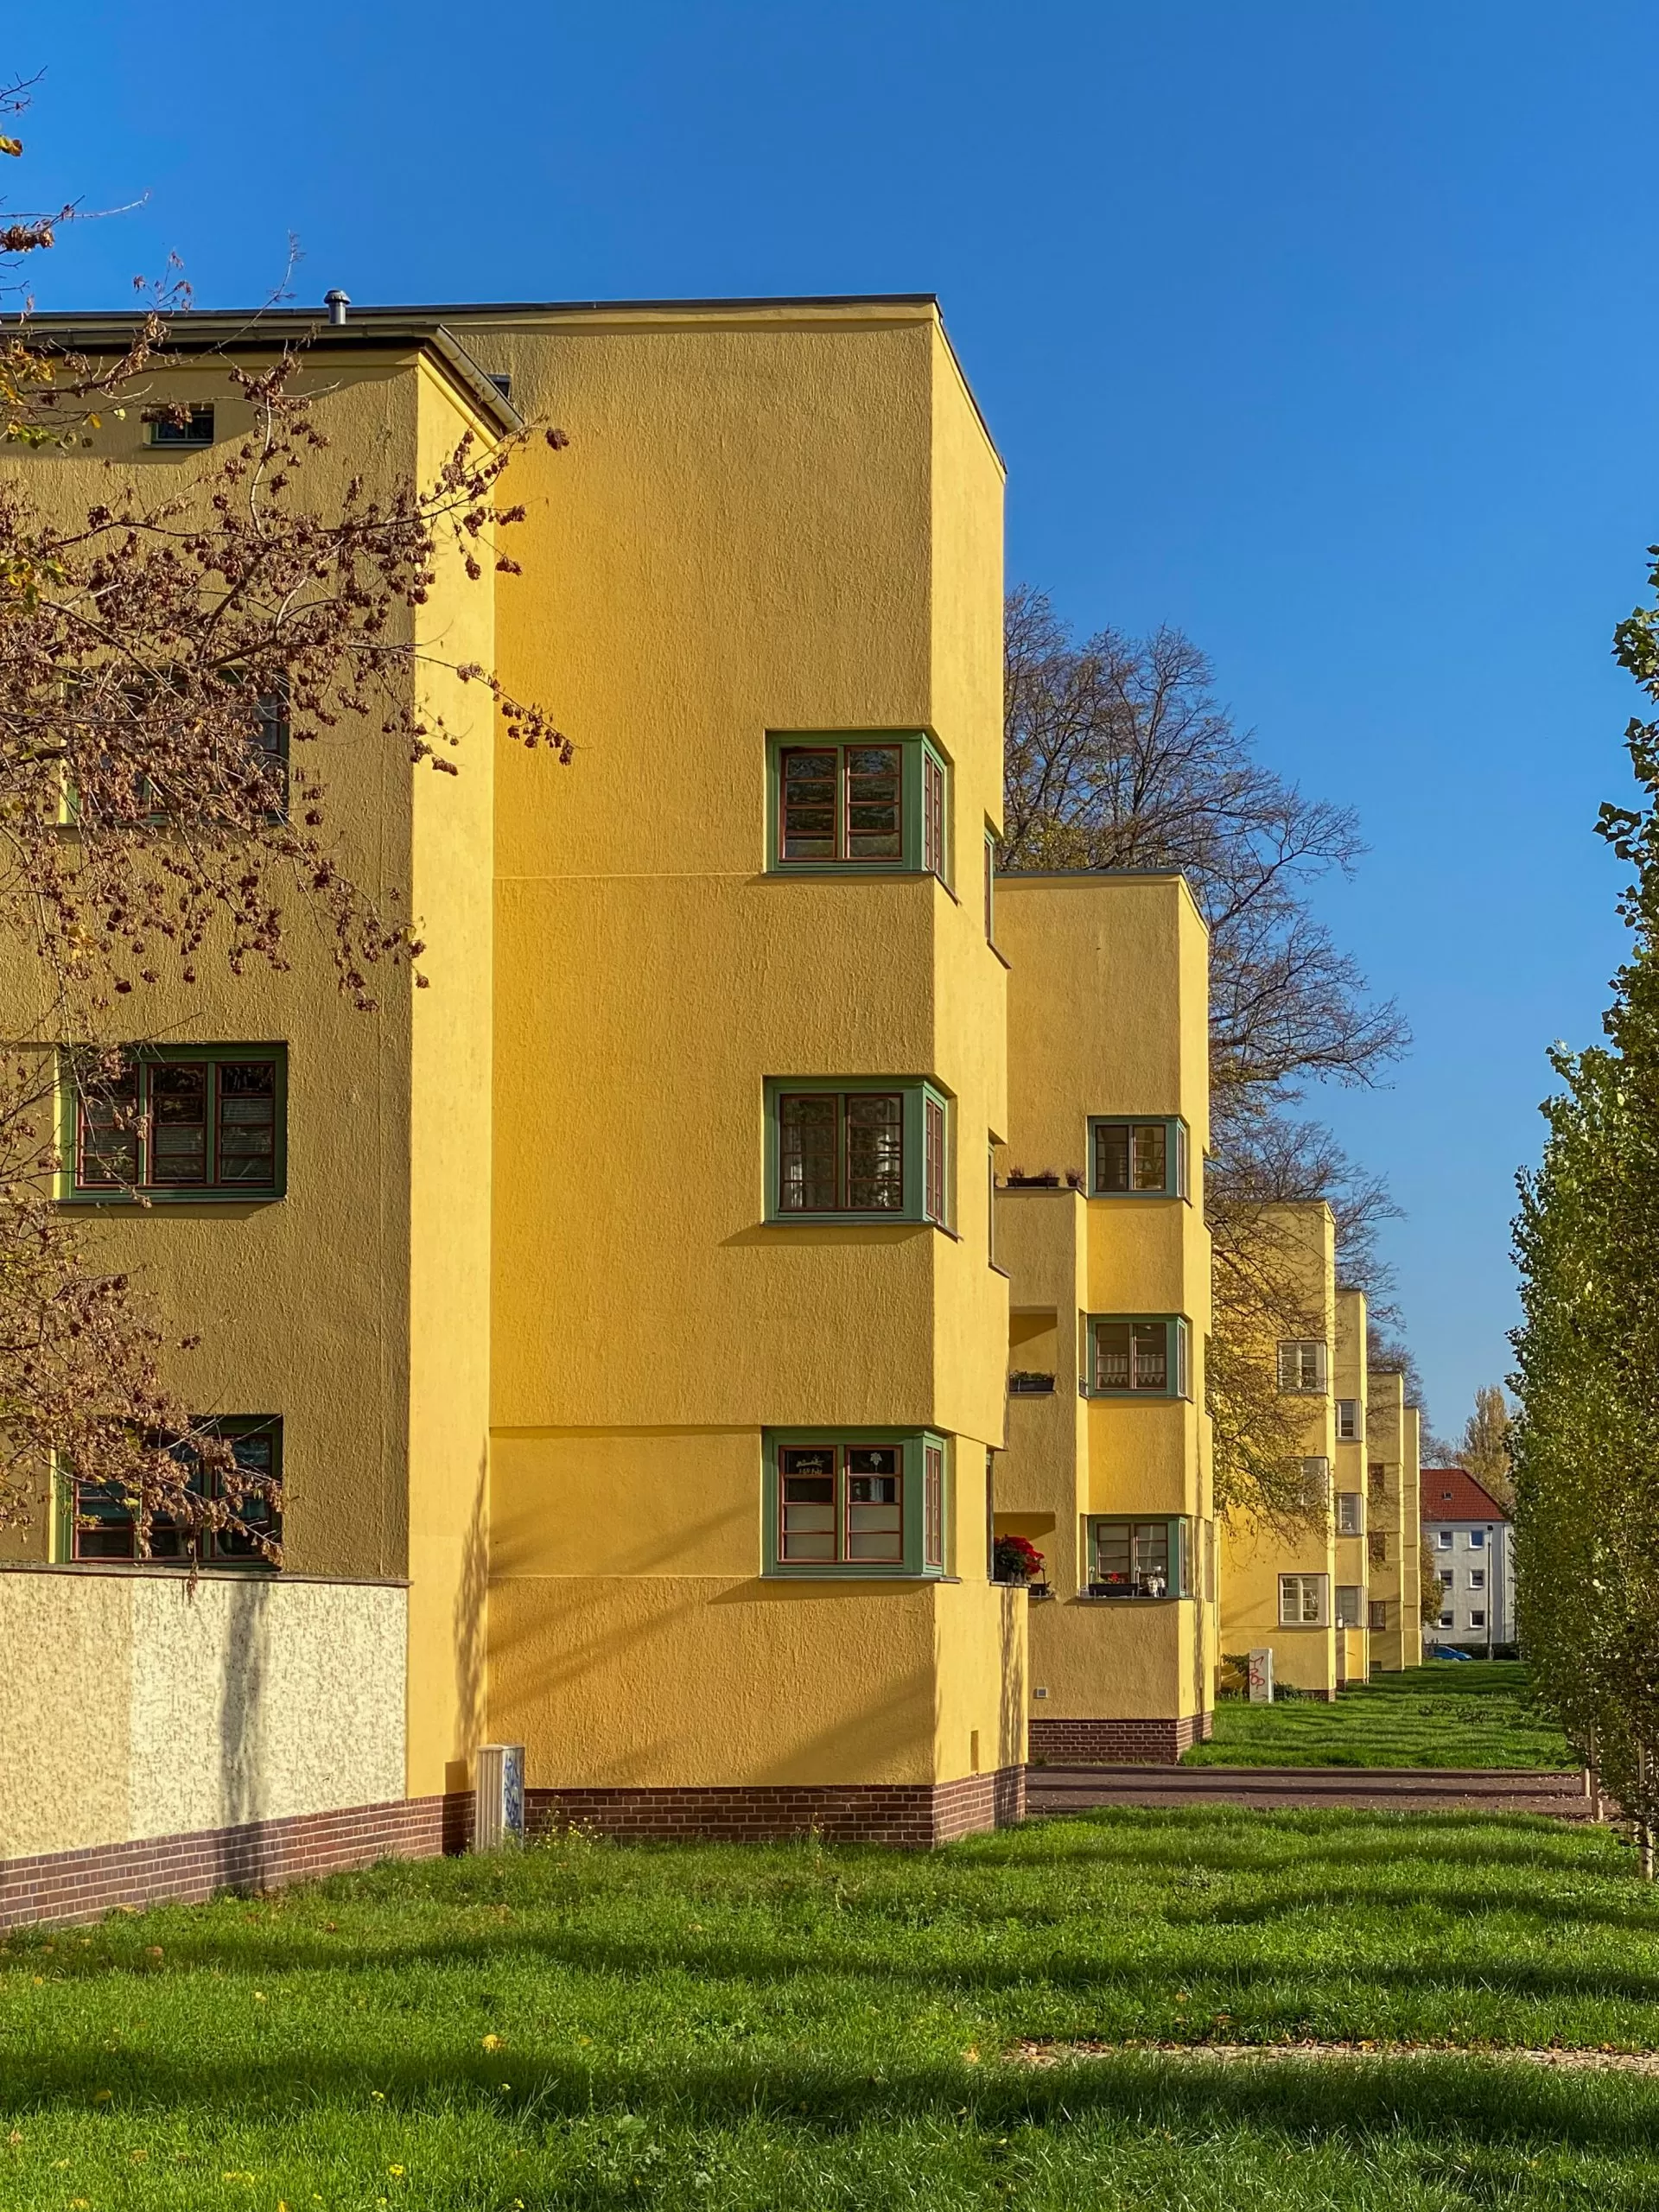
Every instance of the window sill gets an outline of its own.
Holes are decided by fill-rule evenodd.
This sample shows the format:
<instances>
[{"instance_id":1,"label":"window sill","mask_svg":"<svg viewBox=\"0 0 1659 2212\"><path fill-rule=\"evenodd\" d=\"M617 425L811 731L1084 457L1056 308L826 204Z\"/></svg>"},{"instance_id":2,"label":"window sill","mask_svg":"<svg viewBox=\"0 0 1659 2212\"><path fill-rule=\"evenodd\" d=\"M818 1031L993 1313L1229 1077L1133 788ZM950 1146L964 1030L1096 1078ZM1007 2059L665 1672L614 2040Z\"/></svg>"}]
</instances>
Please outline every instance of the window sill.
<instances>
[{"instance_id":1,"label":"window sill","mask_svg":"<svg viewBox=\"0 0 1659 2212\"><path fill-rule=\"evenodd\" d=\"M1073 1602L1081 1605L1116 1607L1166 1606L1192 1601L1173 1594L1156 1597L1143 1593L1126 1593L1121 1596L1084 1592L1077 1592Z\"/></svg>"},{"instance_id":2,"label":"window sill","mask_svg":"<svg viewBox=\"0 0 1659 2212\"><path fill-rule=\"evenodd\" d=\"M998 1274L1009 1282L1013 1280L1010 1271L992 1259L988 1263L991 1271Z\"/></svg>"},{"instance_id":3,"label":"window sill","mask_svg":"<svg viewBox=\"0 0 1659 2212\"><path fill-rule=\"evenodd\" d=\"M904 1567L862 1566L826 1566L816 1565L772 1565L762 1569L761 1580L785 1582L809 1581L836 1583L853 1582L880 1582L931 1586L959 1585L962 1578Z\"/></svg>"},{"instance_id":4,"label":"window sill","mask_svg":"<svg viewBox=\"0 0 1659 2212\"><path fill-rule=\"evenodd\" d=\"M988 948L992 953L995 958L1007 970L1011 972L1012 963L993 940L986 939Z\"/></svg>"},{"instance_id":5,"label":"window sill","mask_svg":"<svg viewBox=\"0 0 1659 2212\"><path fill-rule=\"evenodd\" d=\"M1090 1389L1079 1382L1077 1394L1088 1402L1144 1403L1157 1405L1189 1405L1192 1401L1181 1394L1166 1391L1137 1390Z\"/></svg>"},{"instance_id":6,"label":"window sill","mask_svg":"<svg viewBox=\"0 0 1659 2212\"><path fill-rule=\"evenodd\" d=\"M157 1187L141 1188L136 1192L74 1190L61 1194L56 1203L79 1207L120 1207L137 1211L181 1205L267 1205L280 1202L286 1197L285 1188L214 1189L211 1190Z\"/></svg>"}]
</instances>

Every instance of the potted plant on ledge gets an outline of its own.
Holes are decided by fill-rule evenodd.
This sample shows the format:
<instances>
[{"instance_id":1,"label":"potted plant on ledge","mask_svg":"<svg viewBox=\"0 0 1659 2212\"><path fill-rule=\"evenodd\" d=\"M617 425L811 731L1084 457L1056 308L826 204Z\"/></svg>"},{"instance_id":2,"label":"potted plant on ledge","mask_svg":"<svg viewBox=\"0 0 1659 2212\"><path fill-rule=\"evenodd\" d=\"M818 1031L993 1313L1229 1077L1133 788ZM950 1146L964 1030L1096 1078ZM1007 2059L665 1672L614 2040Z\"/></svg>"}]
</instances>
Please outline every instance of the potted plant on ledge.
<instances>
[{"instance_id":1,"label":"potted plant on ledge","mask_svg":"<svg viewBox=\"0 0 1659 2212\"><path fill-rule=\"evenodd\" d=\"M1026 1537L1010 1533L995 1536L993 1552L993 1578L997 1583L1026 1589L1031 1597L1039 1599L1050 1595L1046 1581L1041 1578L1045 1558Z\"/></svg>"}]
</instances>

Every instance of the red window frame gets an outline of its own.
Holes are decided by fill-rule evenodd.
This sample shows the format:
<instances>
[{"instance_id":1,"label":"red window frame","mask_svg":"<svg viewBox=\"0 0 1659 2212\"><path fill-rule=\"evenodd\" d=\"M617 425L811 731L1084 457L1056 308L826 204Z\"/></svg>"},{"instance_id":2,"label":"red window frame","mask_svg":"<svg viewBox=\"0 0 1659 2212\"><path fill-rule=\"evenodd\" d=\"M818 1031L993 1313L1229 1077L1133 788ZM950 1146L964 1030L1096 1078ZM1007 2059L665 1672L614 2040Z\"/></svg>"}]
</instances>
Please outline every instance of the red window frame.
<instances>
[{"instance_id":1,"label":"red window frame","mask_svg":"<svg viewBox=\"0 0 1659 2212\"><path fill-rule=\"evenodd\" d=\"M843 1443L779 1446L777 1455L777 1547L779 1563L796 1566L821 1564L826 1567L901 1566L905 1563L905 1449L901 1444ZM789 1517L791 1503L805 1507L830 1506L830 1529L804 1529L798 1532L803 1538L817 1539L829 1533L833 1548L791 1551ZM791 1480L829 1484L830 1498L790 1500L787 1489ZM859 1525L855 1517L859 1512L893 1516L892 1524ZM855 1495L859 1484L891 1485L891 1495L866 1497ZM872 1548L883 1537L891 1538L887 1546Z\"/></svg>"},{"instance_id":2,"label":"red window frame","mask_svg":"<svg viewBox=\"0 0 1659 2212\"><path fill-rule=\"evenodd\" d=\"M776 1198L779 1216L849 1213L876 1218L905 1213L906 1166L905 1092L781 1091L778 1095L778 1183ZM804 1157L800 1145L791 1147L790 1108L804 1103L821 1104L827 1100L834 1104L834 1186L831 1204L806 1205L791 1197L791 1163ZM859 1203L855 1193L884 1188L895 1193L890 1202ZM861 1117L852 1109L880 1105L893 1109L880 1120ZM860 1134L868 1141L864 1161L860 1161ZM815 1126L804 1116L792 1126L798 1129Z\"/></svg>"},{"instance_id":3,"label":"red window frame","mask_svg":"<svg viewBox=\"0 0 1659 2212\"><path fill-rule=\"evenodd\" d=\"M925 747L923 751L923 868L943 878L944 874L944 770L940 765Z\"/></svg>"},{"instance_id":4,"label":"red window frame","mask_svg":"<svg viewBox=\"0 0 1659 2212\"><path fill-rule=\"evenodd\" d=\"M278 1056L255 1050L243 1058L221 1052L196 1058L187 1052L129 1060L116 1080L76 1092L74 1103L74 1188L77 1192L142 1191L264 1196L279 1187L283 1085ZM231 1070L260 1071L267 1077L267 1088L245 1094L269 1099L269 1113L263 1123L232 1122L231 1126L264 1129L270 1140L264 1154L269 1171L262 1176L224 1174L226 1076ZM158 1132L167 1120L157 1101L170 1095L157 1077L197 1069L202 1073L200 1122L178 1118L177 1126L200 1127L200 1171L157 1173ZM130 1176L102 1171L118 1146L129 1155L133 1172ZM109 1121L100 1134L100 1108L106 1113L111 1101L128 1124L121 1128ZM244 1147L233 1156L257 1161L262 1155Z\"/></svg>"},{"instance_id":5,"label":"red window frame","mask_svg":"<svg viewBox=\"0 0 1659 2212\"><path fill-rule=\"evenodd\" d=\"M924 1446L924 1567L942 1571L944 1566L944 1455L941 1446L930 1444Z\"/></svg>"},{"instance_id":6,"label":"red window frame","mask_svg":"<svg viewBox=\"0 0 1659 2212\"><path fill-rule=\"evenodd\" d=\"M945 1222L945 1152L946 1143L945 1115L942 1103L925 1094L924 1097L925 1214L929 1220L942 1226Z\"/></svg>"},{"instance_id":7,"label":"red window frame","mask_svg":"<svg viewBox=\"0 0 1659 2212\"><path fill-rule=\"evenodd\" d=\"M785 867L852 867L901 869L906 866L905 841L906 774L904 745L875 741L785 747L778 754L777 864ZM795 828L802 815L810 811L815 821L827 810L824 798L797 798L791 795L791 763L822 760L832 762L831 827ZM892 797L858 790L860 776L869 779L874 772L868 765L860 770L854 765L861 754L868 763L880 756L891 756ZM894 849L882 853L855 850L859 841L873 837L893 840ZM791 853L791 836L821 846L828 836L834 850ZM876 809L891 808L891 826L877 829L868 818Z\"/></svg>"}]
</instances>

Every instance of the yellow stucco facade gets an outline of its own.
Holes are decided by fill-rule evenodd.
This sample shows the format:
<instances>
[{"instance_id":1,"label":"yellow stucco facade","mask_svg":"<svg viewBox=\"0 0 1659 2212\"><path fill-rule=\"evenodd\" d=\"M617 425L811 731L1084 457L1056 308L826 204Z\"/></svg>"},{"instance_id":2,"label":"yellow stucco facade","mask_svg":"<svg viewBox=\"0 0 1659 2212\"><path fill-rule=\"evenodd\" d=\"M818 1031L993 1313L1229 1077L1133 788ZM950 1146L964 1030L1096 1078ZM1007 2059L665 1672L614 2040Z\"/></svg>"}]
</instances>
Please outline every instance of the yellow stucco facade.
<instances>
[{"instance_id":1,"label":"yellow stucco facade","mask_svg":"<svg viewBox=\"0 0 1659 2212\"><path fill-rule=\"evenodd\" d=\"M569 448L525 442L503 482L521 572L468 581L449 546L411 626L413 703L461 734L458 779L416 771L346 723L313 755L353 874L415 918L429 987L389 970L367 1014L339 995L327 942L296 916L285 970L141 987L109 1039L281 1055L285 1179L266 1197L90 1206L91 1239L200 1341L173 1376L193 1408L281 1427L283 1575L87 1560L51 1495L0 1554L0 1651L27 1646L36 1694L4 1736L6 1774L31 1772L52 1743L92 1779L70 1796L0 1778L0 1856L465 1792L482 1741L522 1742L529 1787L556 1817L747 1834L755 1820L924 1841L1014 1814L1028 1755L1168 1758L1208 1732L1221 1647L1272 1640L1285 1681L1321 1688L1365 1671L1367 1628L1277 1627L1279 1555L1216 1531L1204 1389L1211 1255L1200 1201L1208 1129L1206 932L1175 874L988 877L1001 807L1002 469L931 299L373 312L321 334L302 371L327 435L314 496L429 477L463 435L486 449L524 420L559 424ZM1337 1293L1329 1215L1292 1208L1330 1372L1307 1405L1307 1446L1366 1496L1365 1445L1336 1443L1332 1379L1365 1402L1363 1305ZM105 492L106 463L186 498L213 455L148 447L136 411L81 452L15 456L37 495L73 514ZM568 768L510 743L455 668L476 661L555 713L575 747ZM201 316L164 371L166 399L214 408L216 440L246 424L213 348L231 327ZM16 1036L51 1036L28 952L0 946L0 985ZM1026 1535L1047 1563L1036 1594L995 1578L995 1535ZM1290 1562L1364 1591L1367 1532ZM1414 1419L1384 1392L1389 1468L1414 1468ZM83 1725L88 1670L121 1688L96 1745ZM187 1729L172 1770L156 1750L168 1712ZM885 804L897 826L879 852L859 846Z\"/></svg>"},{"instance_id":2,"label":"yellow stucco facade","mask_svg":"<svg viewBox=\"0 0 1659 2212\"><path fill-rule=\"evenodd\" d=\"M1009 1114L997 1199L997 1256L1010 1275L1008 1445L995 1464L996 1527L1033 1542L1045 1556L1047 1591L1031 1604L1033 1751L1056 1758L1169 1758L1209 1732L1217 1649L1217 1554L1203 1362L1211 1316L1211 1249L1202 1211L1202 1165L1208 1142L1208 944L1203 919L1179 874L1012 875L996 885L996 938L1009 963Z\"/></svg>"}]
</instances>

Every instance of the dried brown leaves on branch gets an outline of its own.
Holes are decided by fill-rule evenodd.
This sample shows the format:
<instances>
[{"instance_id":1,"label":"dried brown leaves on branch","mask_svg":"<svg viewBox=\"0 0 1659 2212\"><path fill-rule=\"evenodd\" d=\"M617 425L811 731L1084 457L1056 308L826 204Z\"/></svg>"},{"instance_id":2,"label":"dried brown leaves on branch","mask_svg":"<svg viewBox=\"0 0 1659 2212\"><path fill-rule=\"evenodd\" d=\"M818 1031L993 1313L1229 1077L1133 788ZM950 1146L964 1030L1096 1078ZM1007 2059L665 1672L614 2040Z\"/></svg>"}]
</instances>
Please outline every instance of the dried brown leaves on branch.
<instances>
[{"instance_id":1,"label":"dried brown leaves on branch","mask_svg":"<svg viewBox=\"0 0 1659 2212\"><path fill-rule=\"evenodd\" d=\"M329 490L318 402L298 389L308 359L289 349L265 368L224 367L252 426L167 494L156 477L108 467L95 499L66 512L53 461L29 450L83 442L93 400L118 410L164 397L168 326L145 312L118 355L92 359L54 354L20 316L0 338L0 931L35 965L45 1019L29 1034L13 1010L0 1075L0 1529L39 1510L43 1471L52 1461L129 1498L142 1540L154 1521L230 1528L262 1549L265 1484L240 1471L210 1428L199 1429L162 1379L170 1349L133 1282L99 1268L84 1232L52 1202L56 1085L64 1065L86 1086L118 1094L121 1065L95 1037L139 1044L134 986L288 963L294 927L321 924L342 992L368 1010L389 971L416 968L422 948L396 888L364 880L332 810L326 747L376 746L414 771L455 772L459 734L423 705L429 675L476 687L478 743L490 744L497 720L515 741L566 761L569 746L538 707L508 696L488 668L448 664L423 638L423 611L445 565L481 585L489 569L514 570L496 535L522 518L498 493L519 440L485 451L464 439L430 482ZM49 245L51 225L39 218L12 240L19 252Z\"/></svg>"},{"instance_id":2,"label":"dried brown leaves on branch","mask_svg":"<svg viewBox=\"0 0 1659 2212\"><path fill-rule=\"evenodd\" d=\"M1018 589L1007 607L1005 840L998 864L1007 869L1170 869L1185 873L1211 930L1211 1159L1205 1201L1215 1245L1215 1324L1208 1359L1217 1494L1236 1512L1277 1522L1304 1496L1292 1414L1279 1400L1270 1357L1298 1298L1269 1225L1274 1205L1323 1198L1337 1216L1340 1272L1375 1290L1384 1283L1374 1246L1376 1224L1393 1211L1381 1182L1355 1169L1325 1129L1288 1111L1310 1082L1371 1083L1405 1048L1408 1036L1397 1007L1369 1000L1362 976L1310 907L1309 890L1322 876L1351 872L1363 849L1352 811L1306 796L1264 766L1215 696L1210 663L1188 639L1167 627L1140 639L1109 629L1077 642L1041 593Z\"/></svg>"}]
</instances>

